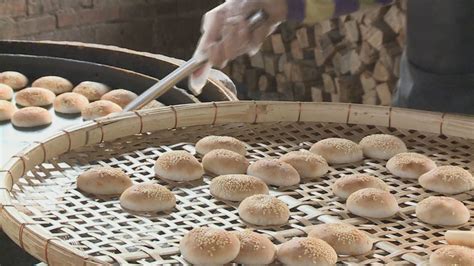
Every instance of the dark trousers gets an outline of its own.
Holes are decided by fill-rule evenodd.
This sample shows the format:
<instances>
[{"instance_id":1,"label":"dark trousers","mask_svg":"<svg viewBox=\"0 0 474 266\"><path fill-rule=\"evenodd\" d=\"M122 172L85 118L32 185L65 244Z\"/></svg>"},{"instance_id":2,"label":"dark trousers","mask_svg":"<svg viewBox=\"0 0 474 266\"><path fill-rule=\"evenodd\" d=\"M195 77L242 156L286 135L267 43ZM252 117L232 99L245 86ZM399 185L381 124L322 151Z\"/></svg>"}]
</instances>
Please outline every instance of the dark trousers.
<instances>
[{"instance_id":1,"label":"dark trousers","mask_svg":"<svg viewBox=\"0 0 474 266\"><path fill-rule=\"evenodd\" d=\"M401 65L399 86L393 100L393 105L403 107L443 112L474 114L474 0L409 0L407 12L407 48L402 58Z\"/></svg>"},{"instance_id":2,"label":"dark trousers","mask_svg":"<svg viewBox=\"0 0 474 266\"><path fill-rule=\"evenodd\" d=\"M474 114L474 74L461 74L457 75L453 74L449 75L436 74L427 72L420 69L414 65L409 63L407 59L406 53L404 53L401 60L400 78L397 90L394 96L392 105L394 106L424 110L451 113Z\"/></svg>"}]
</instances>

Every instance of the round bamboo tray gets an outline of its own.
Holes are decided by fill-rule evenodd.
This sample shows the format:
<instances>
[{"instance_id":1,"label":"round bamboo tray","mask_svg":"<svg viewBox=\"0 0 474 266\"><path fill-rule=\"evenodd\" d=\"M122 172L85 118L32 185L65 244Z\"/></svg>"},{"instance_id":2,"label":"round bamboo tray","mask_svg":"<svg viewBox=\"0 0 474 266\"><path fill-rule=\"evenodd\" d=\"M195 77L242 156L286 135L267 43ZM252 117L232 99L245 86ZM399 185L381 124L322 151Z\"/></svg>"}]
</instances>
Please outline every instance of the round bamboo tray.
<instances>
[{"instance_id":1,"label":"round bamboo tray","mask_svg":"<svg viewBox=\"0 0 474 266\"><path fill-rule=\"evenodd\" d=\"M112 263L160 264L185 263L179 252L179 241L185 233L197 226L216 226L229 230L240 230L250 227L240 221L234 203L222 202L211 197L208 190L209 176L199 181L182 184L166 182L154 178L153 165L158 156L165 151L182 149L194 152L194 142L206 135L227 135L239 138L249 145L248 159L253 160L265 157L276 157L293 150L308 149L312 143L327 137L342 137L358 141L366 135L383 132L398 136L406 142L410 150L428 155L440 165L453 164L474 171L474 118L470 117L393 108L347 104L275 102L220 102L216 103L174 106L123 114L90 122L65 130L31 146L11 159L0 175L0 215L3 229L17 244L39 259L49 264L99 264ZM432 226L417 220L414 211L417 202L434 193L421 188L416 181L396 178L385 169L385 161L366 159L362 162L332 166L327 176L317 180L303 180L300 185L287 189L271 189L271 193L288 204L291 211L289 224L278 227L258 227L254 229L269 236L276 245L298 236L305 236L312 225L340 220L354 225L367 232L377 241L372 251L362 256L339 256L339 263L385 264L389 263L416 264L425 262L431 252L444 243L446 227ZM147 216L129 214L121 209L117 199L91 199L77 191L74 181L78 174L96 165L107 165L120 168L130 175L135 182L154 180L171 188L177 198L177 206L173 212ZM339 176L358 172L372 174L385 180L397 197L401 210L394 218L380 220L360 218L347 212L344 202L332 194L330 186ZM474 191L453 196L462 201L474 213ZM467 224L449 229L470 230L474 224L473 217Z\"/></svg>"}]
</instances>

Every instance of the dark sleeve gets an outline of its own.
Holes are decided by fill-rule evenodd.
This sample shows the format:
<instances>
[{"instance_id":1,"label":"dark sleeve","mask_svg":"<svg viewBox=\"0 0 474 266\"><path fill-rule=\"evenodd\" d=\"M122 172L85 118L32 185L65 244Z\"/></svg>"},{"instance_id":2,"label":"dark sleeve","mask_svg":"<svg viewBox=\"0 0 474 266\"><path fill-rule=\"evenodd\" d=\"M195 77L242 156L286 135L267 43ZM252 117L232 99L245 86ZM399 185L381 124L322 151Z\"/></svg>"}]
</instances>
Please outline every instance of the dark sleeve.
<instances>
[{"instance_id":1,"label":"dark sleeve","mask_svg":"<svg viewBox=\"0 0 474 266\"><path fill-rule=\"evenodd\" d=\"M288 19L309 24L352 13L362 9L391 4L395 1L393 0L287 0L288 8Z\"/></svg>"}]
</instances>

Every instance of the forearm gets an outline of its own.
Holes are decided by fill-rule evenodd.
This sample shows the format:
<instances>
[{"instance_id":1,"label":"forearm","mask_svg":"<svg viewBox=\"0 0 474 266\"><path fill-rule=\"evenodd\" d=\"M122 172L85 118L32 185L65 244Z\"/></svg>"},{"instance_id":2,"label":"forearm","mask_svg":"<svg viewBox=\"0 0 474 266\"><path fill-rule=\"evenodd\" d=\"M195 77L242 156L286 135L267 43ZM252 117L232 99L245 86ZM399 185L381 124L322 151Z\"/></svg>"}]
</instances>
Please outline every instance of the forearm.
<instances>
[{"instance_id":1,"label":"forearm","mask_svg":"<svg viewBox=\"0 0 474 266\"><path fill-rule=\"evenodd\" d=\"M287 0L288 8L288 19L306 23L306 24L310 24L314 23L335 17L352 13L362 9L384 5L392 4L395 0Z\"/></svg>"}]
</instances>

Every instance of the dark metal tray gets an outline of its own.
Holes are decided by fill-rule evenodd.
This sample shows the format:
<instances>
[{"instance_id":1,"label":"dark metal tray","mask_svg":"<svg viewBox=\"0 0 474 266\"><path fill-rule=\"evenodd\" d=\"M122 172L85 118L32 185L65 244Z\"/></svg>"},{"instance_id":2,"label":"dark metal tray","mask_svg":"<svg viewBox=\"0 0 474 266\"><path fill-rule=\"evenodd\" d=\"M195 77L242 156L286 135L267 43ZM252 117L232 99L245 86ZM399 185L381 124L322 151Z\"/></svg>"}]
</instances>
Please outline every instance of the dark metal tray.
<instances>
[{"instance_id":1,"label":"dark metal tray","mask_svg":"<svg viewBox=\"0 0 474 266\"><path fill-rule=\"evenodd\" d=\"M136 51L112 46L74 42L61 42L45 41L41 42L21 41L0 41L0 53L7 54L19 54L65 58L107 65L129 70L147 75L158 79L162 78L170 73L185 61L169 57L162 55ZM230 79L224 73L217 71L212 72L219 72L211 76L207 85L203 88L203 92L198 97L201 102L238 100L235 95L228 87L235 87ZM177 86L186 90L188 86L186 82L181 82Z\"/></svg>"}]
</instances>

